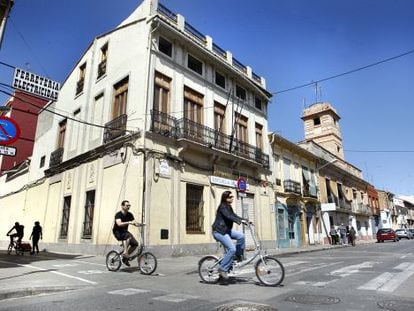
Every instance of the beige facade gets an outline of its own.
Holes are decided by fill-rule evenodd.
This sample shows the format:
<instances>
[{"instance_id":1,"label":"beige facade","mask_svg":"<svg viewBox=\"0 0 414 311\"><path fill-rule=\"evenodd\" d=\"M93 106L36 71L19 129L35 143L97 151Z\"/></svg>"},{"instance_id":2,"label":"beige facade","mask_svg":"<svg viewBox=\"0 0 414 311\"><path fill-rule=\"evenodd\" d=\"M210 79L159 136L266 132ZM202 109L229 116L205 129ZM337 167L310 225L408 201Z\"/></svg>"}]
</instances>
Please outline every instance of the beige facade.
<instances>
[{"instance_id":1,"label":"beige facade","mask_svg":"<svg viewBox=\"0 0 414 311\"><path fill-rule=\"evenodd\" d=\"M174 13L154 0L145 0L132 14L115 29L96 38L81 57L61 88L58 102L49 105L40 115L34 150L29 171L23 174L10 174L1 178L0 202L2 222L0 230L6 231L17 220L25 225L27 238L34 221L40 221L45 235L40 246L47 249L67 252L104 253L116 243L111 231L114 218L122 200L127 199L132 203L131 211L137 220L146 222L143 237L145 242L159 254L199 253L214 250L218 247L211 234L211 227L222 192L229 189L237 195L236 182L241 176L247 180L248 186L245 197L239 196L234 208L256 223L259 236L264 243L273 247L276 239L274 199L267 181L269 176L269 144L267 138L267 107L271 94L266 91L265 80L214 43L212 38L203 35L188 24L183 16ZM46 158L45 167L39 167L42 158ZM61 111L70 111L67 116Z\"/></svg>"}]
</instances>

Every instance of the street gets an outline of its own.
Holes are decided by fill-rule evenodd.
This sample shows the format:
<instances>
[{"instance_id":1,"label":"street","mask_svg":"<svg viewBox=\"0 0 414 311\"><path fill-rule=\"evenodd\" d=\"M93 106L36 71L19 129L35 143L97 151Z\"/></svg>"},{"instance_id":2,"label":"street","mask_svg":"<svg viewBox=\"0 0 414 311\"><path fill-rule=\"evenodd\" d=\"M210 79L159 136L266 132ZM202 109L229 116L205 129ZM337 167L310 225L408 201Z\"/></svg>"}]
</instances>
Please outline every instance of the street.
<instances>
[{"instance_id":1,"label":"street","mask_svg":"<svg viewBox=\"0 0 414 311\"><path fill-rule=\"evenodd\" d=\"M41 254L37 256L6 255L2 250L0 257L0 293L3 293L0 310L179 310L233 310L235 305L242 306L247 310L393 310L403 311L414 310L414 295L412 291L414 287L414 240L404 240L397 242L360 244L355 247L346 247L295 254L284 254L279 257L286 269L286 276L282 287L262 287L258 282L250 265L240 276L233 277L230 286L201 284L197 271L197 262L201 256L195 256L159 259L157 271L151 276L144 276L137 271L136 263L132 263L130 269L123 266L119 272L108 272L104 264L104 256L80 256ZM10 298L5 295L6 291L11 293Z\"/></svg>"}]
</instances>

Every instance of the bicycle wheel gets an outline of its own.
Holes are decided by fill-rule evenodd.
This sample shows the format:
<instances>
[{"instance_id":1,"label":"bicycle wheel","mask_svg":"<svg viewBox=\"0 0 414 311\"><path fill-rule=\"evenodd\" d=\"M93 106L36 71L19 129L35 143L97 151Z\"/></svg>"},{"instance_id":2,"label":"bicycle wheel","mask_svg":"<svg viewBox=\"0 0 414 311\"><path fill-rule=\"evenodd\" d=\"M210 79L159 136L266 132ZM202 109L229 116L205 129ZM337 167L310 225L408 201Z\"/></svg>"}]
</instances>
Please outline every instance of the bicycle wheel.
<instances>
[{"instance_id":1,"label":"bicycle wheel","mask_svg":"<svg viewBox=\"0 0 414 311\"><path fill-rule=\"evenodd\" d=\"M199 261L198 270L199 275L203 282L210 284L214 284L218 282L219 280L219 260L217 257L209 255L204 257Z\"/></svg>"},{"instance_id":2,"label":"bicycle wheel","mask_svg":"<svg viewBox=\"0 0 414 311\"><path fill-rule=\"evenodd\" d=\"M148 252L143 252L138 258L138 265L139 269L142 274L149 275L153 273L156 270L157 266L157 260L155 256L152 253Z\"/></svg>"},{"instance_id":3,"label":"bicycle wheel","mask_svg":"<svg viewBox=\"0 0 414 311\"><path fill-rule=\"evenodd\" d=\"M262 260L258 260L255 265L255 272L258 279L263 285L268 286L276 286L282 283L285 275L285 271L283 266L281 262L275 258L268 256L264 256Z\"/></svg>"},{"instance_id":4,"label":"bicycle wheel","mask_svg":"<svg viewBox=\"0 0 414 311\"><path fill-rule=\"evenodd\" d=\"M113 250L109 252L106 257L106 266L109 271L116 271L120 268L122 263L121 260L121 256L117 251Z\"/></svg>"}]
</instances>

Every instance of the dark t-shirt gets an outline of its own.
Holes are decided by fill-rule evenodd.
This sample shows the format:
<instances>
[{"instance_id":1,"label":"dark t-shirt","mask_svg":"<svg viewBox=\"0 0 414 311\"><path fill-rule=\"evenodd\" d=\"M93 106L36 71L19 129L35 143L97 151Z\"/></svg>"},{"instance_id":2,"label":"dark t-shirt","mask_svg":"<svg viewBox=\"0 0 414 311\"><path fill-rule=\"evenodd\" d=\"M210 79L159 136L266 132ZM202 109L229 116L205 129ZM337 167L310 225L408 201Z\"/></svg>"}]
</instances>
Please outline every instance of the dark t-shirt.
<instances>
[{"instance_id":1,"label":"dark t-shirt","mask_svg":"<svg viewBox=\"0 0 414 311\"><path fill-rule=\"evenodd\" d=\"M126 226L118 226L116 223L116 219L121 219L122 222L134 221L134 217L132 213L128 212L126 213L128 214L123 214L120 210L115 216L115 220L113 228L113 233L116 234L123 233L128 231L128 225Z\"/></svg>"}]
</instances>

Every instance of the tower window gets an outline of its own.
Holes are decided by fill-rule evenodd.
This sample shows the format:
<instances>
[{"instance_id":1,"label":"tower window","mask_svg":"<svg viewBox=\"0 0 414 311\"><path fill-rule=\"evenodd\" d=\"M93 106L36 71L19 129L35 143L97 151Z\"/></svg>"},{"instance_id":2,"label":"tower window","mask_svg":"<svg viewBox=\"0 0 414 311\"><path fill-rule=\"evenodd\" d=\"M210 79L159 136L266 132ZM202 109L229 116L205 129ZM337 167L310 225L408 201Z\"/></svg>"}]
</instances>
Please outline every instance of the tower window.
<instances>
[{"instance_id":1,"label":"tower window","mask_svg":"<svg viewBox=\"0 0 414 311\"><path fill-rule=\"evenodd\" d=\"M320 118L318 117L313 119L314 126L322 124L321 123Z\"/></svg>"}]
</instances>

